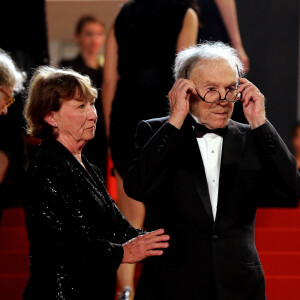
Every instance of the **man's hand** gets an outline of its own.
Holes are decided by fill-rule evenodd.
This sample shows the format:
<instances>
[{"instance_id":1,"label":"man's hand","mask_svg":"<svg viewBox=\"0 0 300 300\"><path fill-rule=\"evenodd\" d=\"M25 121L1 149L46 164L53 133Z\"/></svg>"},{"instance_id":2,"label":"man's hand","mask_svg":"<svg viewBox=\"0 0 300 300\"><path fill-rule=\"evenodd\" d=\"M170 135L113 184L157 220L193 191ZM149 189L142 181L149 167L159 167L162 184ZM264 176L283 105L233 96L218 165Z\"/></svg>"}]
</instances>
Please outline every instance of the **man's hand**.
<instances>
[{"instance_id":1,"label":"man's hand","mask_svg":"<svg viewBox=\"0 0 300 300\"><path fill-rule=\"evenodd\" d=\"M167 235L163 235L164 231L163 229L160 229L137 237L129 241L123 245L124 254L123 258L122 263L135 263L144 259L150 256L159 256L163 254L163 251L160 249L166 248L170 245L167 241L171 238Z\"/></svg>"},{"instance_id":2,"label":"man's hand","mask_svg":"<svg viewBox=\"0 0 300 300\"><path fill-rule=\"evenodd\" d=\"M189 111L189 103L190 95L193 94L197 95L195 88L195 84L189 80L181 78L175 82L172 88L168 94L170 106L171 114L170 113L169 123L176 127L180 129Z\"/></svg>"},{"instance_id":3,"label":"man's hand","mask_svg":"<svg viewBox=\"0 0 300 300\"><path fill-rule=\"evenodd\" d=\"M253 84L245 78L239 78L240 85L238 88L238 92L242 92L242 98L244 114L246 118L250 125L251 129L254 129L266 123L265 102L264 95L260 93L259 89Z\"/></svg>"}]
</instances>

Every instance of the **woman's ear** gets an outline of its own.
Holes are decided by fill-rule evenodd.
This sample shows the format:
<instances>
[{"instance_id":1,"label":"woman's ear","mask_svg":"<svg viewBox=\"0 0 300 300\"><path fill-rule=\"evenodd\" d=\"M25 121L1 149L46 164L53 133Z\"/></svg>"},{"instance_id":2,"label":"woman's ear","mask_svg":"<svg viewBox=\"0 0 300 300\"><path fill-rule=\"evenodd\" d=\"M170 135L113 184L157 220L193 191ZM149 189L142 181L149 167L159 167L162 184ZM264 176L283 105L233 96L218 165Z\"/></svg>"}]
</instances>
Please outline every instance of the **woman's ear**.
<instances>
[{"instance_id":1,"label":"woman's ear","mask_svg":"<svg viewBox=\"0 0 300 300\"><path fill-rule=\"evenodd\" d=\"M57 127L57 123L55 119L54 112L51 112L46 115L44 117L45 122L47 123L53 127L57 128L55 127Z\"/></svg>"}]
</instances>

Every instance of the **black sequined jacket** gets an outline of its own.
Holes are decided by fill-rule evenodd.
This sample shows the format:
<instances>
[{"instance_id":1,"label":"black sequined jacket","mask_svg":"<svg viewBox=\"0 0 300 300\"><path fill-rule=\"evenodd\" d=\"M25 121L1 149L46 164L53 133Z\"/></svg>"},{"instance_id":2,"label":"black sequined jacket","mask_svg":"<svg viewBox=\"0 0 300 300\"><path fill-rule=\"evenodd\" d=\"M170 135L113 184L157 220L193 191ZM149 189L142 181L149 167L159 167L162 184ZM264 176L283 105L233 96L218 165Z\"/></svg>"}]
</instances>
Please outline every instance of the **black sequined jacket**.
<instances>
[{"instance_id":1,"label":"black sequined jacket","mask_svg":"<svg viewBox=\"0 0 300 300\"><path fill-rule=\"evenodd\" d=\"M65 147L56 140L52 139L43 141L38 152L31 163L27 173L27 188L25 206L26 224L30 246L30 277L26 287L23 299L52 299L103 299L107 300L114 299L116 280L116 271L123 259L123 247L120 245L143 232L133 228L120 212L106 190L101 173L98 168L92 165L83 157L85 169Z\"/></svg>"}]
</instances>

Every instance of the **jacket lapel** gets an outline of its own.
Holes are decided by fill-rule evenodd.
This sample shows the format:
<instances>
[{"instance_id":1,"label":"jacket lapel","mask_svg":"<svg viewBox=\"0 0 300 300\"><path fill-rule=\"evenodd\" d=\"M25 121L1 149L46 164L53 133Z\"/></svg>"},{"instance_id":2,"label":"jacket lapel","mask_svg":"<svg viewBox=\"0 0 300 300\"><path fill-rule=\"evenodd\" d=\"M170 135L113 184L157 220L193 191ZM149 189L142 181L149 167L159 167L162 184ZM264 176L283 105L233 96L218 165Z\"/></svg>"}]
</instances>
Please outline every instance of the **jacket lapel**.
<instances>
[{"instance_id":1,"label":"jacket lapel","mask_svg":"<svg viewBox=\"0 0 300 300\"><path fill-rule=\"evenodd\" d=\"M199 196L200 197L191 197L191 204L194 209L197 209L198 206L202 204L212 224L214 223L209 192L206 177L204 166L202 159L200 150L189 118L187 118L183 126L182 131L182 135L181 144L185 150L184 152L187 159L188 166L190 171L191 179Z\"/></svg>"},{"instance_id":2,"label":"jacket lapel","mask_svg":"<svg viewBox=\"0 0 300 300\"><path fill-rule=\"evenodd\" d=\"M221 160L220 175L219 182L218 203L215 224L216 225L225 209L233 189L241 155L244 147L245 139L245 133L240 131L235 123L231 119L228 124L228 130L223 140L222 155Z\"/></svg>"}]
</instances>

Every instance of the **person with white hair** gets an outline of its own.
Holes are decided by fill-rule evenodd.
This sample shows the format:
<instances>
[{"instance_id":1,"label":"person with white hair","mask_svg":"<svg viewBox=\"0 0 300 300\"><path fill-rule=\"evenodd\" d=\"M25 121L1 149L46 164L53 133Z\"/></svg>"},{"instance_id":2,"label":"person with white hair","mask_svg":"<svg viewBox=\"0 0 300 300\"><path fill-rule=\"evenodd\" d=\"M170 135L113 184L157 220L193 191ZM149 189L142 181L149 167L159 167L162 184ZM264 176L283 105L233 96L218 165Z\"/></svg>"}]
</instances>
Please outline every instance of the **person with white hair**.
<instances>
[{"instance_id":1,"label":"person with white hair","mask_svg":"<svg viewBox=\"0 0 300 300\"><path fill-rule=\"evenodd\" d=\"M147 212L145 223L146 229L163 228L170 237L169 247L163 257L153 258L144 264L136 293L136 300L198 299L209 300L266 300L264 273L255 245L254 232L256 210L259 204L296 206L298 201L297 188L300 178L295 160L278 134L266 117L264 96L254 84L242 77L243 67L234 49L220 42L215 43L211 42L188 48L179 53L176 58L174 72L176 81L168 95L170 104L170 116L143 121L138 125L136 137L137 156L134 163L125 176L124 189L128 196L145 203ZM249 125L243 124L230 120L236 101L242 101L244 113Z\"/></svg>"},{"instance_id":2,"label":"person with white hair","mask_svg":"<svg viewBox=\"0 0 300 300\"><path fill-rule=\"evenodd\" d=\"M26 78L26 74L20 71L12 59L4 50L0 49L0 115L7 115L7 108L14 103L13 92L20 92L23 88L23 84Z\"/></svg>"},{"instance_id":3,"label":"person with white hair","mask_svg":"<svg viewBox=\"0 0 300 300\"><path fill-rule=\"evenodd\" d=\"M26 78L26 74L20 71L12 59L4 50L0 49L0 115L6 115L8 111L8 107L12 105L16 101L13 97L13 92L20 92L23 88L23 84ZM10 162L9 159L9 154L0 147L0 197L2 194L2 201L0 201L0 219L2 214L3 198L3 188L2 184L4 180Z\"/></svg>"}]
</instances>

